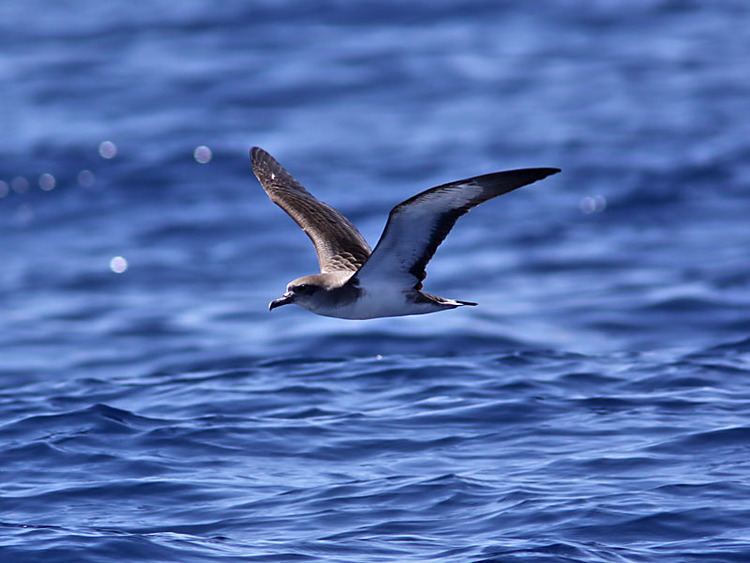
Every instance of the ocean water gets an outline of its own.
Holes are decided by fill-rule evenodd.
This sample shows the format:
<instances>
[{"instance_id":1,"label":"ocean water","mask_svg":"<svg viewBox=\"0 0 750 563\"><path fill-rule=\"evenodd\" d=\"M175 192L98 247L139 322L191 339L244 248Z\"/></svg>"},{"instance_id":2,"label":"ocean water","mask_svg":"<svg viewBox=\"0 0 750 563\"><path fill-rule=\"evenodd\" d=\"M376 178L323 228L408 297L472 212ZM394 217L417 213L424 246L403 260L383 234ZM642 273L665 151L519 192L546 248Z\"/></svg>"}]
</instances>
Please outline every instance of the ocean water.
<instances>
[{"instance_id":1,"label":"ocean water","mask_svg":"<svg viewBox=\"0 0 750 563\"><path fill-rule=\"evenodd\" d=\"M0 558L4 562L241 561L750 562L750 5L743 1L447 2L255 2L30 0L0 3ZM480 306L425 316L356 322L322 318L293 307L266 311L291 278L316 271L316 260L306 237L267 198L250 173L247 150L255 144L267 149L318 196L343 210L374 244L392 205L431 185L495 170L529 166L560 166L562 174L486 204L461 220L431 263L426 288L434 294L480 302Z\"/></svg>"}]
</instances>

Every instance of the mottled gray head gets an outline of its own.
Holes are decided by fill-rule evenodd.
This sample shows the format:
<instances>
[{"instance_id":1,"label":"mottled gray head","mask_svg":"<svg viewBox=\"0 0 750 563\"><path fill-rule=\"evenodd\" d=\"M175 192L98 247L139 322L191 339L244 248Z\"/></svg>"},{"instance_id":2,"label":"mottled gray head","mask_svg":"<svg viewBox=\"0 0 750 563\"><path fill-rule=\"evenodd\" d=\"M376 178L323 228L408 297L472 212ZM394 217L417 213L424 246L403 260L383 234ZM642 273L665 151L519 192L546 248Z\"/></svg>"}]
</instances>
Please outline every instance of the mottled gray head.
<instances>
[{"instance_id":1,"label":"mottled gray head","mask_svg":"<svg viewBox=\"0 0 750 563\"><path fill-rule=\"evenodd\" d=\"M357 290L345 284L354 273L350 271L337 271L305 276L299 278L292 281L287 285L287 289L283 296L269 303L269 311L277 307L293 303L313 312L321 308L338 306L343 302L355 299Z\"/></svg>"},{"instance_id":2,"label":"mottled gray head","mask_svg":"<svg viewBox=\"0 0 750 563\"><path fill-rule=\"evenodd\" d=\"M314 308L314 304L322 297L322 295L330 289L328 281L321 275L310 275L301 277L292 281L287 285L286 292L279 298L274 300L269 303L269 310L285 305L294 303L304 308L309 309Z\"/></svg>"}]
</instances>

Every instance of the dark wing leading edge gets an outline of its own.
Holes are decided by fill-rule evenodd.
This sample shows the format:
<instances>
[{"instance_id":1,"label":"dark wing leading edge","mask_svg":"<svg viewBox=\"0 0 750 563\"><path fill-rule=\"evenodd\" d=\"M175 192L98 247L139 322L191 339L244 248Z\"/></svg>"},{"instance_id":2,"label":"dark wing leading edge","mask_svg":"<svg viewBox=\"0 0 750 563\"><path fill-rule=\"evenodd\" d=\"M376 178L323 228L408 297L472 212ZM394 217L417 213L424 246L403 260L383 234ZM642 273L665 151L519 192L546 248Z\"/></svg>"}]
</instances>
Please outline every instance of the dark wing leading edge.
<instances>
[{"instance_id":1,"label":"dark wing leading edge","mask_svg":"<svg viewBox=\"0 0 750 563\"><path fill-rule=\"evenodd\" d=\"M439 246L448 234L458 219L472 208L486 201L559 172L558 168L530 168L488 174L449 183L426 190L399 204L391 210L385 229L371 256L351 281L359 280L363 285L376 284L385 280L403 283L405 287L421 288L426 275L425 268Z\"/></svg>"},{"instance_id":2,"label":"dark wing leading edge","mask_svg":"<svg viewBox=\"0 0 750 563\"><path fill-rule=\"evenodd\" d=\"M371 252L369 245L353 224L337 210L318 200L299 183L269 154L259 147L254 147L250 153L253 172L270 199L281 208L297 223L313 242L317 254L321 272L346 271L356 271L365 263Z\"/></svg>"}]
</instances>

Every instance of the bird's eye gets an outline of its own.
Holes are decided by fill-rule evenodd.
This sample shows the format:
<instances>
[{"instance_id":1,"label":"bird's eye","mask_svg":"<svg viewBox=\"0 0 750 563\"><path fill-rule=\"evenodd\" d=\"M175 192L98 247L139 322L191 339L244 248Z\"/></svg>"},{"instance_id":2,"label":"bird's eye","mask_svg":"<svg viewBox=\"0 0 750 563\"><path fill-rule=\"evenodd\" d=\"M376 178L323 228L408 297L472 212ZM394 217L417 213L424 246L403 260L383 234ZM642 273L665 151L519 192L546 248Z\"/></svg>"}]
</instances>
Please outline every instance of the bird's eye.
<instances>
[{"instance_id":1,"label":"bird's eye","mask_svg":"<svg viewBox=\"0 0 750 563\"><path fill-rule=\"evenodd\" d=\"M313 288L311 285L307 284L299 284L301 285L297 285L294 289L294 292L300 294L310 294L313 292Z\"/></svg>"}]
</instances>

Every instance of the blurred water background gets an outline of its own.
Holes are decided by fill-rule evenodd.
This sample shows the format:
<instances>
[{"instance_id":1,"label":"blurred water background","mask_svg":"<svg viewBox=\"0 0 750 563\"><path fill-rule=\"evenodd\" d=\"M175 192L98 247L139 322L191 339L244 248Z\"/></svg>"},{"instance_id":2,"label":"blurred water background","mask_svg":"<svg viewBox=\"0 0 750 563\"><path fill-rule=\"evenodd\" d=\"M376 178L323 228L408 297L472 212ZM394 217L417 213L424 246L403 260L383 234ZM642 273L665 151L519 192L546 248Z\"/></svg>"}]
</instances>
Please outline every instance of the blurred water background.
<instances>
[{"instance_id":1,"label":"blurred water background","mask_svg":"<svg viewBox=\"0 0 750 563\"><path fill-rule=\"evenodd\" d=\"M7 561L613 561L749 561L750 547L750 6L746 1L333 2L259 1L254 2L27 0L0 3L0 559ZM253 144L266 148L318 196L342 209L374 244L392 205L430 185L515 166L559 166L564 173L485 205L460 222L432 262L426 288L436 294L480 302L480 307L419 317L356 322L320 318L290 306L268 314L266 305L294 277L316 271L316 261L305 236L268 200L250 173L247 151Z\"/></svg>"}]
</instances>

